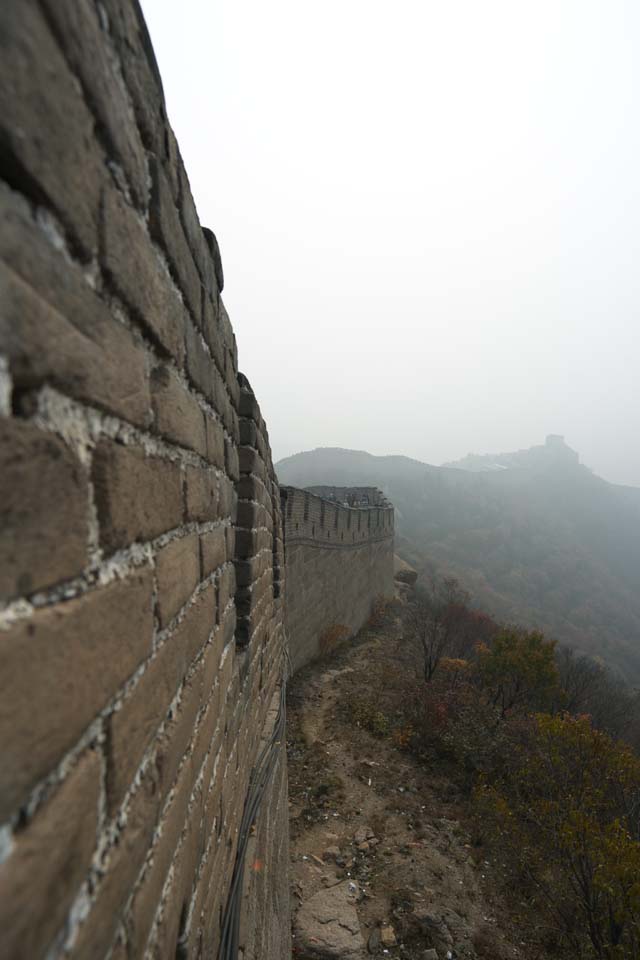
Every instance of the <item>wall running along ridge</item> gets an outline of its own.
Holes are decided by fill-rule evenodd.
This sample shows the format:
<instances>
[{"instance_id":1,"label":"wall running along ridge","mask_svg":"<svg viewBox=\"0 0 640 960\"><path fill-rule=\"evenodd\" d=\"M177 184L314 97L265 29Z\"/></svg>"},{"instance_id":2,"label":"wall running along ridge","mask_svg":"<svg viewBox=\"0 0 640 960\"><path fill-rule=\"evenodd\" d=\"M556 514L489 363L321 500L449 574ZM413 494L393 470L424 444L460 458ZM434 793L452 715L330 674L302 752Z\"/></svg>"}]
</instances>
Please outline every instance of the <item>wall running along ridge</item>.
<instances>
[{"instance_id":1,"label":"wall running along ridge","mask_svg":"<svg viewBox=\"0 0 640 960\"><path fill-rule=\"evenodd\" d=\"M330 650L332 646L357 632L370 616L374 601L393 596L393 553L394 509L376 488L343 488L323 486L302 490L290 487L281 487L286 557L287 599L285 610L285 622L294 671ZM356 508L343 505L349 502L370 505Z\"/></svg>"},{"instance_id":2,"label":"wall running along ridge","mask_svg":"<svg viewBox=\"0 0 640 960\"><path fill-rule=\"evenodd\" d=\"M279 960L290 955L286 758L278 720L286 659L285 574L291 574L294 645L309 648L321 621L315 606L322 580L309 598L313 628L304 626L301 563L327 547L319 532L290 543L286 564L280 497L264 421L248 382L238 371L235 338L221 298L223 275L216 237L200 226L180 153L166 115L161 81L140 9L133 0L4 0L0 8L0 904L1 956L17 960L177 958L215 958L230 916L237 918L245 960ZM391 549L392 515L374 537L381 509L348 511L363 540L349 539L315 570L332 594L335 620L347 623L357 600L361 623L383 585L376 549ZM256 793L252 774L266 744L270 765L246 848L238 843L243 812ZM348 614L334 602L333 569L352 581ZM309 503L308 516L330 516L324 500L291 491L291 503ZM235 898L229 894L242 869L245 877ZM352 529L338 517L336 532Z\"/></svg>"}]
</instances>

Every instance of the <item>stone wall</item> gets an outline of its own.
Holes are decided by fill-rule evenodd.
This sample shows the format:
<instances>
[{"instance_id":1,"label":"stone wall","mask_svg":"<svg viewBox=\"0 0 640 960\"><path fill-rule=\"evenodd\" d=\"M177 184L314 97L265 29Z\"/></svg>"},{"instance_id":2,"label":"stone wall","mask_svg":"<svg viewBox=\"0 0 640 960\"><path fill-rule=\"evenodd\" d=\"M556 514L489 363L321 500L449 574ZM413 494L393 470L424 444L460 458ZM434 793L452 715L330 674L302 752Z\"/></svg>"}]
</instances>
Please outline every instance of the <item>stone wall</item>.
<instances>
[{"instance_id":1,"label":"stone wall","mask_svg":"<svg viewBox=\"0 0 640 960\"><path fill-rule=\"evenodd\" d=\"M291 658L294 671L327 651L336 643L358 631L369 617L375 600L393 596L393 554L394 510L382 494L374 488L316 487L324 496L290 487L281 487L285 545L287 594L285 620ZM364 503L365 496L372 506L346 507L343 502Z\"/></svg>"},{"instance_id":2,"label":"stone wall","mask_svg":"<svg viewBox=\"0 0 640 960\"><path fill-rule=\"evenodd\" d=\"M160 79L140 10L132 0L4 0L0 12L0 750L0 917L3 956L28 960L71 958L216 957L237 855L238 831L253 766L269 731L283 671L283 549L280 502L264 423L248 383L238 375L235 337L221 299L223 274L215 236L199 224L184 166L166 115ZM268 892L261 876L249 883L241 925L246 957L284 958L288 950L286 772L281 740L255 832L273 884Z\"/></svg>"}]
</instances>

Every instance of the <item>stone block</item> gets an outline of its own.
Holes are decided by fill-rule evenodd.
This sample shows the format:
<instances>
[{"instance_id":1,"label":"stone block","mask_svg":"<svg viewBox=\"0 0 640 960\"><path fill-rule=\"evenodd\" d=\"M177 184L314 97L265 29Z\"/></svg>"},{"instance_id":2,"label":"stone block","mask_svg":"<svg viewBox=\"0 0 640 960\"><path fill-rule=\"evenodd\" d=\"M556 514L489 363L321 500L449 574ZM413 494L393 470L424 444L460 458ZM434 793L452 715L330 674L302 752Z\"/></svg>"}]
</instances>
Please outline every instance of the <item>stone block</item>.
<instances>
[{"instance_id":1,"label":"stone block","mask_svg":"<svg viewBox=\"0 0 640 960\"><path fill-rule=\"evenodd\" d=\"M127 0L102 0L102 5L107 15L109 32L114 43L126 85L132 100L135 114L144 145L157 156L165 157L168 126L161 78L148 32L140 6Z\"/></svg>"},{"instance_id":2,"label":"stone block","mask_svg":"<svg viewBox=\"0 0 640 960\"><path fill-rule=\"evenodd\" d=\"M30 619L18 622L12 629L0 633L0 750L3 760L0 770L0 822L4 822L26 798L31 788L55 766L150 652L153 628L152 611L152 580L150 570L144 569L123 580L89 592L75 599L36 611Z\"/></svg>"},{"instance_id":3,"label":"stone block","mask_svg":"<svg viewBox=\"0 0 640 960\"><path fill-rule=\"evenodd\" d=\"M128 205L116 188L105 191L102 235L103 239L101 255L102 264L114 288L164 353L173 358L180 367L183 359L186 314L178 292L156 253L141 216Z\"/></svg>"},{"instance_id":4,"label":"stone block","mask_svg":"<svg viewBox=\"0 0 640 960\"><path fill-rule=\"evenodd\" d=\"M217 591L219 616L222 616L234 594L236 585L235 569L233 563L227 563L221 570L217 579Z\"/></svg>"},{"instance_id":5,"label":"stone block","mask_svg":"<svg viewBox=\"0 0 640 960\"><path fill-rule=\"evenodd\" d=\"M228 560L232 558L227 552L226 535L226 528L221 525L215 529L201 535L200 540L201 566L201 575L203 579L208 576Z\"/></svg>"},{"instance_id":6,"label":"stone block","mask_svg":"<svg viewBox=\"0 0 640 960\"><path fill-rule=\"evenodd\" d=\"M152 192L149 211L149 224L152 235L165 252L172 272L196 323L200 326L201 318L201 281L191 252L186 241L181 221L169 185L165 171L157 160L151 160Z\"/></svg>"},{"instance_id":7,"label":"stone block","mask_svg":"<svg viewBox=\"0 0 640 960\"><path fill-rule=\"evenodd\" d=\"M225 442L223 429L221 423L205 413L206 451L206 458L210 463L224 470L225 462Z\"/></svg>"},{"instance_id":8,"label":"stone block","mask_svg":"<svg viewBox=\"0 0 640 960\"><path fill-rule=\"evenodd\" d=\"M32 820L17 834L9 857L0 864L0 923L3 955L14 960L39 960L47 954L47 949L62 926L67 912L88 872L96 842L101 769L100 759L96 752L90 750L83 754L64 780L38 810Z\"/></svg>"},{"instance_id":9,"label":"stone block","mask_svg":"<svg viewBox=\"0 0 640 960\"><path fill-rule=\"evenodd\" d=\"M189 378L198 391L219 411L215 398L216 368L204 345L200 331L191 323L187 320L185 328L186 366Z\"/></svg>"},{"instance_id":10,"label":"stone block","mask_svg":"<svg viewBox=\"0 0 640 960\"><path fill-rule=\"evenodd\" d=\"M83 258L89 259L97 250L100 192L107 173L102 153L94 133L94 119L84 101L79 87L54 39L38 6L18 0L3 0L1 53L4 81L0 87L0 117L5 165L12 169L14 181L21 182L31 197L46 204L64 225L74 246Z\"/></svg>"},{"instance_id":11,"label":"stone block","mask_svg":"<svg viewBox=\"0 0 640 960\"><path fill-rule=\"evenodd\" d=\"M237 522L239 527L251 528L265 526L267 525L268 515L266 508L262 505L250 500L239 500L237 512Z\"/></svg>"},{"instance_id":12,"label":"stone block","mask_svg":"<svg viewBox=\"0 0 640 960\"><path fill-rule=\"evenodd\" d=\"M146 772L129 801L117 842L113 844L103 857L103 872L89 911L69 952L69 956L75 960L91 960L105 956L113 941L119 924L123 916L124 907L144 863L153 836L161 805L161 797L158 787L158 772L152 765Z\"/></svg>"},{"instance_id":13,"label":"stone block","mask_svg":"<svg viewBox=\"0 0 640 960\"><path fill-rule=\"evenodd\" d=\"M218 290L221 294L224 288L224 278L223 269L219 247L217 239L213 231L206 227L203 227L202 230L210 252L214 262L216 279Z\"/></svg>"},{"instance_id":14,"label":"stone block","mask_svg":"<svg viewBox=\"0 0 640 960\"><path fill-rule=\"evenodd\" d=\"M55 434L43 431L28 423L10 419L0 419L0 426L0 558L0 599L7 600L15 596L29 594L81 573L87 560L88 512L88 488L86 471L71 451Z\"/></svg>"},{"instance_id":15,"label":"stone block","mask_svg":"<svg viewBox=\"0 0 640 960\"><path fill-rule=\"evenodd\" d=\"M220 327L217 309L218 298L213 296L205 289L203 293L202 316L201 330L210 352L215 361L218 374L222 377L224 372L225 350Z\"/></svg>"},{"instance_id":16,"label":"stone block","mask_svg":"<svg viewBox=\"0 0 640 960\"><path fill-rule=\"evenodd\" d=\"M161 628L165 628L190 597L200 580L200 560L198 538L196 534L191 535L174 540L158 551L156 558L156 567L158 606L158 615Z\"/></svg>"},{"instance_id":17,"label":"stone block","mask_svg":"<svg viewBox=\"0 0 640 960\"><path fill-rule=\"evenodd\" d=\"M180 189L179 193L180 197L179 210L184 233L188 246L201 278L205 290L211 295L217 296L218 290L213 259L202 229L196 209L187 173L183 164L178 164L178 174Z\"/></svg>"},{"instance_id":18,"label":"stone block","mask_svg":"<svg viewBox=\"0 0 640 960\"><path fill-rule=\"evenodd\" d=\"M186 515L188 520L202 522L218 519L219 491L218 478L214 468L186 467Z\"/></svg>"},{"instance_id":19,"label":"stone block","mask_svg":"<svg viewBox=\"0 0 640 960\"><path fill-rule=\"evenodd\" d=\"M151 372L150 384L156 431L169 441L193 450L203 457L207 457L209 445L207 432L205 430L205 415L197 400L183 385L173 371L163 365L157 365Z\"/></svg>"},{"instance_id":20,"label":"stone block","mask_svg":"<svg viewBox=\"0 0 640 960\"><path fill-rule=\"evenodd\" d=\"M136 203L141 208L146 207L148 192L148 172L145 154L132 111L121 83L115 73L113 63L99 19L97 10L89 0L44 0L44 6L52 29L73 71L80 79L89 103L95 112L110 158L123 168Z\"/></svg>"},{"instance_id":21,"label":"stone block","mask_svg":"<svg viewBox=\"0 0 640 960\"><path fill-rule=\"evenodd\" d=\"M181 524L182 517L181 469L174 463L163 459L145 456L144 451L134 447L126 447L106 439L98 444L93 458L92 473L100 530L100 543L107 550L116 550L137 541L147 541Z\"/></svg>"},{"instance_id":22,"label":"stone block","mask_svg":"<svg viewBox=\"0 0 640 960\"><path fill-rule=\"evenodd\" d=\"M46 381L70 396L122 417L138 425L145 425L149 419L150 399L144 352L128 330L111 315L107 307L92 290L79 269L75 267L52 245L31 218L28 207L19 196L0 184L0 255L6 264L0 264L0 282L3 293L3 309L0 318L0 349L8 358L14 384L22 389L36 388Z\"/></svg>"},{"instance_id":23,"label":"stone block","mask_svg":"<svg viewBox=\"0 0 640 960\"><path fill-rule=\"evenodd\" d=\"M115 814L136 773L145 752L167 714L168 709L192 663L204 647L214 627L215 615L215 593L211 586L199 596L172 635L168 637L118 711L114 712L109 719L107 793L110 813ZM190 681L189 694L195 681ZM198 683L203 678L201 668Z\"/></svg>"},{"instance_id":24,"label":"stone block","mask_svg":"<svg viewBox=\"0 0 640 960\"><path fill-rule=\"evenodd\" d=\"M161 897L163 887L185 822L192 785L193 771L191 762L183 764L178 780L175 793L161 822L161 833L154 846L151 860L147 865L141 882L136 891L127 913L126 926L131 956L142 958L145 954L145 949L148 938Z\"/></svg>"}]
</instances>

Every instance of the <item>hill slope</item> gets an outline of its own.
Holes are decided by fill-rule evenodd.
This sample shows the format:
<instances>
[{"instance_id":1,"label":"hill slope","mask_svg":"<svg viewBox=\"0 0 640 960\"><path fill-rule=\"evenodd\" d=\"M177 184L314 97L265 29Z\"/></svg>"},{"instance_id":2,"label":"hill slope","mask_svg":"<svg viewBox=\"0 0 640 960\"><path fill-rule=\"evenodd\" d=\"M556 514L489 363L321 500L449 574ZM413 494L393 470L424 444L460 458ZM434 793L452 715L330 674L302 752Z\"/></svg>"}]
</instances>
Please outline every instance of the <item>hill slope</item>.
<instances>
[{"instance_id":1,"label":"hill slope","mask_svg":"<svg viewBox=\"0 0 640 960\"><path fill-rule=\"evenodd\" d=\"M608 483L589 472L560 438L549 438L546 445L511 454L466 458L457 465L436 467L402 456L375 457L365 452L327 448L294 455L276 464L280 482L303 486L325 483L343 485L379 485L395 505L398 552L424 573L433 568L456 575L472 593L476 603L500 618L542 628L546 633L579 649L601 656L636 682L640 682L640 491Z\"/></svg>"}]
</instances>

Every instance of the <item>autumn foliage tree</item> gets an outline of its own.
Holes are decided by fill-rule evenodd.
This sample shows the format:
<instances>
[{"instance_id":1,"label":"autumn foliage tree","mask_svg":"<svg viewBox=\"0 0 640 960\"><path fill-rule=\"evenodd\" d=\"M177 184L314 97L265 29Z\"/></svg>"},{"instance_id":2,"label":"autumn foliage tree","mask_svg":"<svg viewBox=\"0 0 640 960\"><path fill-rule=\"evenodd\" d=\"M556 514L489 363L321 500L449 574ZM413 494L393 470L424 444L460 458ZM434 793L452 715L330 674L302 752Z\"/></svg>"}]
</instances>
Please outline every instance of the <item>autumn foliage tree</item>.
<instances>
[{"instance_id":1,"label":"autumn foliage tree","mask_svg":"<svg viewBox=\"0 0 640 960\"><path fill-rule=\"evenodd\" d=\"M640 746L640 695L594 659L557 646L540 632L511 625L503 626L474 610L455 580L443 580L424 591L406 614L407 663L418 663L422 680L400 669L404 687L386 713L402 734L401 745L431 763L441 762L474 801L472 808L480 842L490 842L489 823L494 825L495 855L502 864L519 907L528 906L534 917L540 955L585 960L640 960L640 759L634 748Z\"/></svg>"},{"instance_id":2,"label":"autumn foliage tree","mask_svg":"<svg viewBox=\"0 0 640 960\"><path fill-rule=\"evenodd\" d=\"M533 719L529 736L514 754L511 772L498 783L481 785L477 794L481 809L492 814L497 824L501 841L513 851L522 869L537 889L565 944L570 946L576 958L595 957L599 960L638 960L640 950L640 761L630 747L595 729L588 717L539 714Z\"/></svg>"},{"instance_id":3,"label":"autumn foliage tree","mask_svg":"<svg viewBox=\"0 0 640 960\"><path fill-rule=\"evenodd\" d=\"M505 627L493 639L490 647L482 643L477 650L477 674L480 684L492 704L499 710L501 720L509 713L520 708L540 709L547 705L558 683L558 673L554 657L555 641L547 640L539 631L528 631L514 627Z\"/></svg>"}]
</instances>

